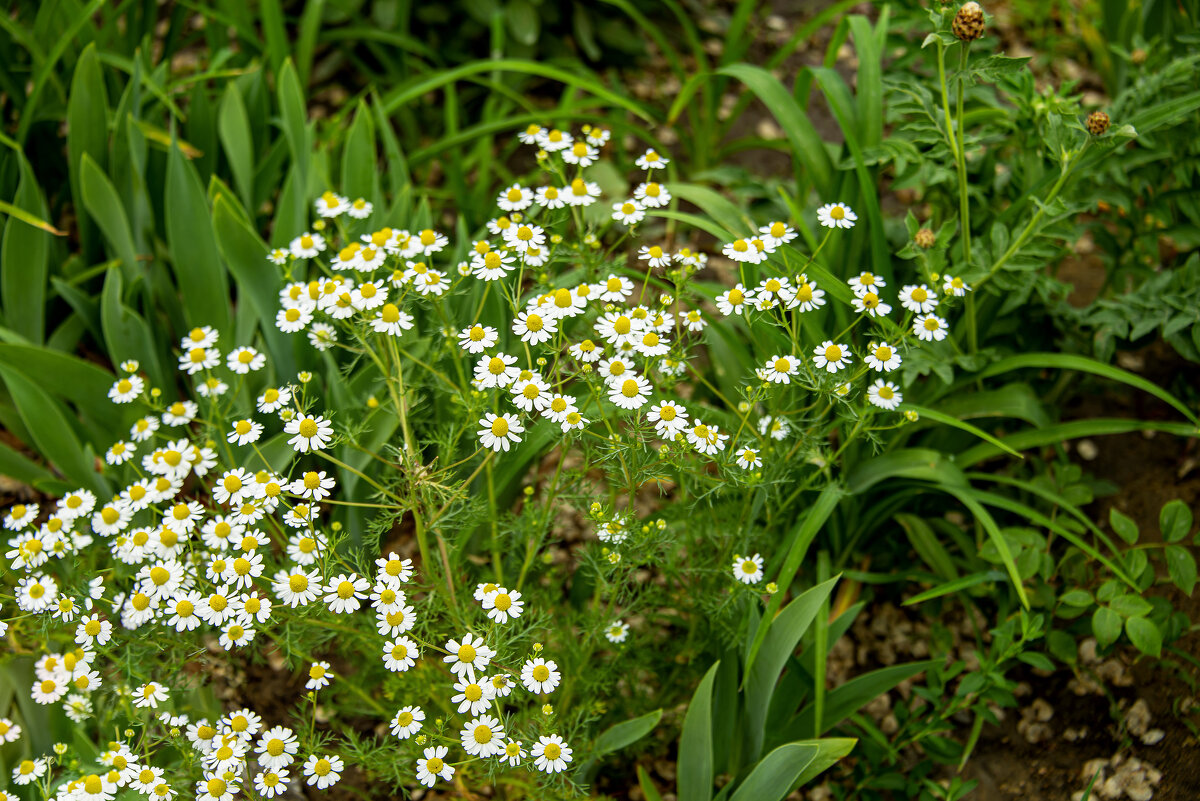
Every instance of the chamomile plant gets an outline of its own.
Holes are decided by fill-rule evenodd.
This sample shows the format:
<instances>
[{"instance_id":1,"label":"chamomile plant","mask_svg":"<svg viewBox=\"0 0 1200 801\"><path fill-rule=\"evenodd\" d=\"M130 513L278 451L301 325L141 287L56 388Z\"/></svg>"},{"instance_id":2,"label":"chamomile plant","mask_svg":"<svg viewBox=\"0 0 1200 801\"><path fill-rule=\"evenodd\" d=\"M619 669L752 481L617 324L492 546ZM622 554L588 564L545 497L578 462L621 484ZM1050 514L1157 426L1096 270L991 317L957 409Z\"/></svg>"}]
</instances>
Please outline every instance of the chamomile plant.
<instances>
[{"instance_id":1,"label":"chamomile plant","mask_svg":"<svg viewBox=\"0 0 1200 801\"><path fill-rule=\"evenodd\" d=\"M843 203L826 203L811 216L824 236L805 254L792 223L774 220L719 244L731 280L720 286L706 253L667 234L671 190L660 178L669 158L651 151L639 159L638 179L620 197L605 197L591 173L610 139L606 130L587 128L577 134L533 126L519 136L536 151L539 179L501 190L495 216L477 236L455 237L426 225L379 227L369 203L327 192L314 201L312 226L266 256L264 269L279 270L278 305L272 324L326 371L280 375L254 343L225 343L216 328L195 327L177 347L180 397L125 361L104 402L137 410L137 420L104 453L104 477L115 493L75 490L49 508L12 507L2 521L9 534L9 634L35 661L29 696L36 705L58 708L87 731L121 734L95 758L63 760L49 754L19 776L62 800L110 798L128 787L150 798L274 796L297 784L325 791L352 775L396 789L447 782L553 788L538 792L571 796L584 790L575 755L590 742L622 662L651 625L641 616L658 598L643 571L667 569L698 590L691 604L733 632L778 566L747 498L762 492L779 511L838 480L839 458L852 442L871 444L917 417L903 410L904 362L913 351L946 348L949 313L970 287L954 276L920 272L896 287L892 278L835 266L850 281L840 282L819 255L833 236L853 236L856 214ZM258 709L255 689L239 694L229 675L264 660L294 679L277 703ZM742 512L718 537L688 538L687 512L699 504ZM566 603L553 577L566 559L592 584L589 604ZM719 387L706 377L731 337L746 357ZM676 510L648 516L635 502L648 486L678 502Z\"/></svg>"}]
</instances>

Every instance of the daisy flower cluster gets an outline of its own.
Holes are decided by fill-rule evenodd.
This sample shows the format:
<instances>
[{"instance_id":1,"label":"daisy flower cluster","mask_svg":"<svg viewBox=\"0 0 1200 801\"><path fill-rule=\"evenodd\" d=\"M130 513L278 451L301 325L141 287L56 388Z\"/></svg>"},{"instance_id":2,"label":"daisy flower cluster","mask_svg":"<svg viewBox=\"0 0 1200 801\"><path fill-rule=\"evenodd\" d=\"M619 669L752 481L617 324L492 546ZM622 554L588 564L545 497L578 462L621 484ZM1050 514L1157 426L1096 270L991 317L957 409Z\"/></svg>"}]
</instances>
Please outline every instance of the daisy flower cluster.
<instances>
[{"instance_id":1,"label":"daisy flower cluster","mask_svg":"<svg viewBox=\"0 0 1200 801\"><path fill-rule=\"evenodd\" d=\"M305 785L325 791L354 764L338 751L337 743L310 726L294 726L320 694L335 691L344 671L373 671L405 698L444 682L445 705L456 706L462 720L426 720L427 693L393 711L372 700L372 708L400 741L411 741L409 784L450 779L459 764L485 760L550 776L568 770L574 750L551 726L557 718L542 711L563 675L541 646L511 646L529 633L522 620L527 602L520 591L489 583L477 588L476 629L441 643L424 639L437 622L424 588L414 582L414 564L393 552L375 557L348 554L340 525L329 520L339 481L321 458L333 440L330 421L305 411L311 400L307 378L283 387L265 383L266 356L247 346L221 352L218 331L204 327L190 331L180 344L179 373L196 384L196 399L167 403L133 362L125 362L109 393L110 402L145 413L109 452L103 479L119 482L113 494L82 487L49 504L17 504L0 516L7 542L5 590L15 605L0 609L0 633L34 652L28 697L37 705L59 707L77 726L127 732L90 766L44 754L22 761L11 772L15 785L38 783L46 797L64 801L108 801L129 790L149 799L192 798L225 801L250 793L270 799ZM194 700L207 681L206 662L232 663L256 652L302 656L303 688L293 717L269 720L246 703L219 715ZM293 644L296 632L321 626L355 632L370 661L336 668ZM3 717L0 740L16 743L29 727ZM284 466L273 470L263 437L271 438ZM205 655L195 671L187 667L197 654ZM394 758L395 741L378 749Z\"/></svg>"},{"instance_id":2,"label":"daisy flower cluster","mask_svg":"<svg viewBox=\"0 0 1200 801\"><path fill-rule=\"evenodd\" d=\"M715 477L737 483L763 480L764 471L785 471L799 450L814 465L828 459L829 420L844 412L861 419L899 411L904 392L899 370L911 348L945 340L949 326L938 305L971 289L956 276L905 285L893 296L885 277L862 271L833 292L817 259L832 235L853 229L858 217L845 203L825 203L814 215L827 234L810 255L801 254L795 224L774 220L720 247L740 278L733 287L714 293L693 279L710 261L704 253L655 239L654 216L674 200L661 175L671 160L651 149L636 160L637 174L624 196L605 198L589 169L604 155L610 133L587 125L579 134L532 124L517 137L536 151L539 179L502 188L495 199L497 213L474 240L454 242L440 230L377 226L376 218L355 218L319 197L312 229L297 236L285 253L271 255L284 277L276 323L283 333L304 334L317 350L339 350L377 370L403 427L409 456L422 459L432 451L411 434L408 418L416 397L462 408L475 439L475 453L437 454L444 461L502 463L539 431L539 439L600 454L615 484L634 488L659 465L676 470L689 463L716 463ZM737 326L772 326L785 336L750 338L778 343L748 366L739 399L695 400L710 322L732 327L719 318L741 318ZM833 337L820 337L832 298L844 298L853 323ZM597 524L598 539L619 544L629 521L618 512ZM432 353L413 359L408 349L432 335ZM863 427L865 434L904 423L902 415L895 422ZM826 397L824 417L808 412Z\"/></svg>"}]
</instances>

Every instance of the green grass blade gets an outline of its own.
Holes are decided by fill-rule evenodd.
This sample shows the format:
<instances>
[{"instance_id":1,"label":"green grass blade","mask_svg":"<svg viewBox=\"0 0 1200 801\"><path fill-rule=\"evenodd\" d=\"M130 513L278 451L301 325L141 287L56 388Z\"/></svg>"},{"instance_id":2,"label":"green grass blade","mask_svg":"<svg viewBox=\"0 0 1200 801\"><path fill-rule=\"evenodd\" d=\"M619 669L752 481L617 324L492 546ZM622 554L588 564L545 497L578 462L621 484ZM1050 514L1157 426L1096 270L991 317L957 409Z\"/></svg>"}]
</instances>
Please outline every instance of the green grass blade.
<instances>
[{"instance_id":1,"label":"green grass blade","mask_svg":"<svg viewBox=\"0 0 1200 801\"><path fill-rule=\"evenodd\" d=\"M1185 405L1171 394L1149 381L1124 370L1086 357L1068 354L1032 353L1011 356L992 363L971 380L987 378L1023 368L1070 370L1085 372L1139 389L1164 401L1180 412L1192 422L1200 426L1200 419Z\"/></svg>"},{"instance_id":2,"label":"green grass blade","mask_svg":"<svg viewBox=\"0 0 1200 801\"><path fill-rule=\"evenodd\" d=\"M969 487L949 486L943 485L941 489L959 500L972 514L982 526L996 548L1012 584L1023 606L1028 609L1030 604L1008 543L995 521L976 497L976 490Z\"/></svg>"},{"instance_id":3,"label":"green grass blade","mask_svg":"<svg viewBox=\"0 0 1200 801\"><path fill-rule=\"evenodd\" d=\"M905 411L911 410L922 416L967 432L1018 458L1024 458L1022 454L1007 445L1002 441L979 428L940 411L908 403L904 403L901 408Z\"/></svg>"},{"instance_id":4,"label":"green grass blade","mask_svg":"<svg viewBox=\"0 0 1200 801\"><path fill-rule=\"evenodd\" d=\"M1025 450L1085 437L1118 434L1146 430L1164 431L1180 436L1195 437L1200 436L1200 429L1190 424L1166 422L1100 418L1062 423L1039 429L1024 430L1004 437L1009 446L1018 450ZM954 461L959 467L966 469L982 461L998 455L1003 451L990 443L981 443L958 454Z\"/></svg>"},{"instance_id":5,"label":"green grass blade","mask_svg":"<svg viewBox=\"0 0 1200 801\"><path fill-rule=\"evenodd\" d=\"M214 201L212 219L219 250L238 287L239 295L253 308L269 354L278 375L291 376L297 372L292 341L273 324L277 309L278 275L276 269L266 258L268 248L255 231L248 226L234 209L233 202L227 195L217 195Z\"/></svg>"},{"instance_id":6,"label":"green grass blade","mask_svg":"<svg viewBox=\"0 0 1200 801\"><path fill-rule=\"evenodd\" d=\"M640 104L609 89L590 77L579 75L548 64L514 59L498 59L473 62L426 77L418 77L404 86L394 89L385 96L382 102L383 112L389 115L405 104L427 93L469 76L483 73L511 71L551 79L599 97L629 111L647 122L655 121L654 116Z\"/></svg>"},{"instance_id":7,"label":"green grass blade","mask_svg":"<svg viewBox=\"0 0 1200 801\"><path fill-rule=\"evenodd\" d=\"M822 732L828 731L851 714L880 695L889 691L903 681L940 664L942 660L931 660L892 666L876 670L848 681L828 694L825 715L822 725ZM789 723L779 735L786 740L800 739L804 733L812 730L814 723L814 707L810 703Z\"/></svg>"},{"instance_id":8,"label":"green grass blade","mask_svg":"<svg viewBox=\"0 0 1200 801\"><path fill-rule=\"evenodd\" d=\"M903 601L902 605L907 606L916 605L935 598L941 597L945 595L958 592L983 583L1005 580L1005 574L999 571L988 571L968 575L944 583L922 592Z\"/></svg>"},{"instance_id":9,"label":"green grass blade","mask_svg":"<svg viewBox=\"0 0 1200 801\"><path fill-rule=\"evenodd\" d=\"M851 469L846 481L848 494L861 494L878 483L890 478L900 478L930 481L951 486L966 486L966 481L952 456L928 449L910 448L872 457Z\"/></svg>"},{"instance_id":10,"label":"green grass blade","mask_svg":"<svg viewBox=\"0 0 1200 801\"><path fill-rule=\"evenodd\" d=\"M747 64L735 64L720 68L717 73L735 78L745 84L772 113L782 128L793 148L793 158L804 166L821 196L827 198L833 193L834 167L828 151L808 116L778 79L762 68Z\"/></svg>"},{"instance_id":11,"label":"green grass blade","mask_svg":"<svg viewBox=\"0 0 1200 801\"><path fill-rule=\"evenodd\" d=\"M891 263L879 201L876 181L870 170L866 167L860 135L861 122L858 118L849 89L840 75L833 68L815 67L810 70L823 92L845 138L846 147L850 151L859 185L860 199L865 209L865 222L870 245L872 270L888 278L892 276ZM833 198L826 198L830 203Z\"/></svg>"},{"instance_id":12,"label":"green grass blade","mask_svg":"<svg viewBox=\"0 0 1200 801\"><path fill-rule=\"evenodd\" d=\"M22 421L34 440L31 444L70 481L106 495L111 491L105 481L94 472L90 452L79 440L62 407L34 382L12 368L0 367L0 375L9 391Z\"/></svg>"}]
</instances>

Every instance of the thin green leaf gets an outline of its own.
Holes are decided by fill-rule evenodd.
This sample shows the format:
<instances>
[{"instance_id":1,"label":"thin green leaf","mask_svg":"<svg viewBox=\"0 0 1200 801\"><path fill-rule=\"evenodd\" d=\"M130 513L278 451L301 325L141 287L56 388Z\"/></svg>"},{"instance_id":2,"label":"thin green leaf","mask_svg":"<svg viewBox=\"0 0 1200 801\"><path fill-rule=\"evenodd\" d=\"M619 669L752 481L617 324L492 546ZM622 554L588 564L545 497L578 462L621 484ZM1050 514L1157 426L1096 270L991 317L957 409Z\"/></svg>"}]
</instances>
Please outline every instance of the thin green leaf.
<instances>
[{"instance_id":1,"label":"thin green leaf","mask_svg":"<svg viewBox=\"0 0 1200 801\"><path fill-rule=\"evenodd\" d=\"M848 681L828 694L821 728L822 733L831 729L854 712L880 695L889 691L903 681L942 663L940 659L892 666L873 671ZM814 720L814 705L808 704L780 733L780 737L789 740L798 739L803 733L812 731Z\"/></svg>"},{"instance_id":2,"label":"thin green leaf","mask_svg":"<svg viewBox=\"0 0 1200 801\"><path fill-rule=\"evenodd\" d=\"M876 484L890 478L900 478L930 481L948 485L967 485L955 459L938 451L912 448L901 450L871 458L853 468L847 478L847 491L853 495L862 493Z\"/></svg>"},{"instance_id":3,"label":"thin green leaf","mask_svg":"<svg viewBox=\"0 0 1200 801\"><path fill-rule=\"evenodd\" d=\"M987 572L971 574L942 584L920 593L905 600L902 605L907 606L916 605L932 599L963 590L983 583L992 582L1005 579L1005 574L998 571L987 571Z\"/></svg>"},{"instance_id":4,"label":"thin green leaf","mask_svg":"<svg viewBox=\"0 0 1200 801\"><path fill-rule=\"evenodd\" d=\"M1193 424L1133 420L1122 418L1110 419L1098 418L1058 424L1039 429L1026 430L1007 435L1004 441L1011 447L1018 450L1025 450L1079 438L1147 430L1163 431L1182 436L1196 437L1200 432ZM989 443L977 445L962 452L955 457L955 464L964 469L998 455L1004 451Z\"/></svg>"},{"instance_id":5,"label":"thin green leaf","mask_svg":"<svg viewBox=\"0 0 1200 801\"><path fill-rule=\"evenodd\" d=\"M970 433L1019 458L1024 458L1022 454L1011 448L1002 441L979 428L940 411L907 403L901 404L901 410L910 410L943 424L951 426Z\"/></svg>"},{"instance_id":6,"label":"thin green leaf","mask_svg":"<svg viewBox=\"0 0 1200 801\"><path fill-rule=\"evenodd\" d=\"M972 379L982 379L1023 368L1072 370L1085 372L1125 384L1146 392L1169 404L1195 424L1200 425L1200 419L1184 404L1172 395L1151 382L1122 369L1084 357L1070 354L1032 353L1011 356L992 363Z\"/></svg>"},{"instance_id":7,"label":"thin green leaf","mask_svg":"<svg viewBox=\"0 0 1200 801\"><path fill-rule=\"evenodd\" d=\"M804 165L820 195L827 197L833 194L834 166L826 146L807 115L779 80L762 68L745 63L729 65L721 68L717 72L740 80L750 89L776 118L793 148L793 157Z\"/></svg>"}]
</instances>

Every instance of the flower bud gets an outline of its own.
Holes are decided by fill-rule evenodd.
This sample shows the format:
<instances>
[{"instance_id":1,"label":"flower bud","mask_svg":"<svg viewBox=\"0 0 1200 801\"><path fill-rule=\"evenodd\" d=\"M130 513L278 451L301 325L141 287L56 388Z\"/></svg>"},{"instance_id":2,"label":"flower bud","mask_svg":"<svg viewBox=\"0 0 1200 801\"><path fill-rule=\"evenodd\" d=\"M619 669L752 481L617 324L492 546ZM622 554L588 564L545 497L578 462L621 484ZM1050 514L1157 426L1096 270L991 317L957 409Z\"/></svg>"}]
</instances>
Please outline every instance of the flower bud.
<instances>
[{"instance_id":1,"label":"flower bud","mask_svg":"<svg viewBox=\"0 0 1200 801\"><path fill-rule=\"evenodd\" d=\"M925 228L921 228L916 233L914 237L914 242L923 249L929 249L935 244L936 238L934 233L931 229Z\"/></svg>"},{"instance_id":2,"label":"flower bud","mask_svg":"<svg viewBox=\"0 0 1200 801\"><path fill-rule=\"evenodd\" d=\"M1094 136L1101 136L1109 130L1110 122L1110 118L1105 112L1097 110L1088 115L1086 122L1086 129Z\"/></svg>"},{"instance_id":3,"label":"flower bud","mask_svg":"<svg viewBox=\"0 0 1200 801\"><path fill-rule=\"evenodd\" d=\"M952 24L952 32L960 41L969 42L982 37L985 27L984 15L981 6L973 0L964 4L957 13Z\"/></svg>"}]
</instances>

